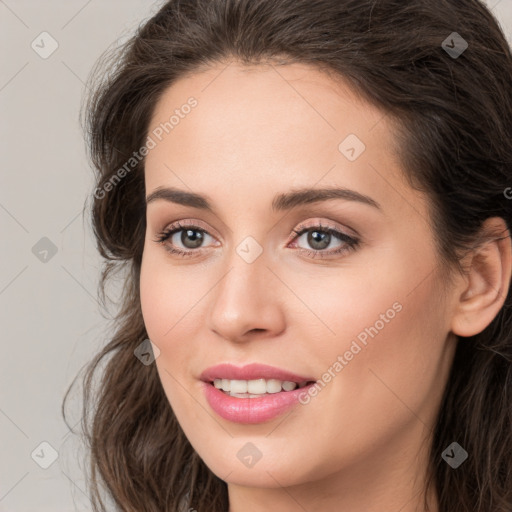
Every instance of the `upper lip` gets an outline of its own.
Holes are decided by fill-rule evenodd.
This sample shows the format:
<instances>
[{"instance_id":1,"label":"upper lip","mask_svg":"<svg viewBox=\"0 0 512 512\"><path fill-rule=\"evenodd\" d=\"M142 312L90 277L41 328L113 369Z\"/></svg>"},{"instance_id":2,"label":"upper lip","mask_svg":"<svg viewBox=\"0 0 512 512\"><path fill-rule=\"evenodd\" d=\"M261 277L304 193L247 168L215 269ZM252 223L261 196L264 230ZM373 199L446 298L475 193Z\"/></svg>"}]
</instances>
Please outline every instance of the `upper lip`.
<instances>
[{"instance_id":1,"label":"upper lip","mask_svg":"<svg viewBox=\"0 0 512 512\"><path fill-rule=\"evenodd\" d=\"M317 380L311 377L298 375L283 369L258 363L254 363L240 367L228 363L224 363L207 368L201 373L200 378L202 381L211 382L216 379L240 380L273 379L284 381L290 381L298 384Z\"/></svg>"}]
</instances>

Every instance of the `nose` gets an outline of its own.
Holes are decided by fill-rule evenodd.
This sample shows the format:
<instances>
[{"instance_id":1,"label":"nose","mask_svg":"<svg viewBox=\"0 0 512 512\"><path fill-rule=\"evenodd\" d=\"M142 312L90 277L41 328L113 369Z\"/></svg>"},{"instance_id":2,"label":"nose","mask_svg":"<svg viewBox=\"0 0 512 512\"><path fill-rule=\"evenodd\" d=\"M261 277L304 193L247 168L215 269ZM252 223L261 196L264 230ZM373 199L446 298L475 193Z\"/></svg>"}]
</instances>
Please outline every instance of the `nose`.
<instances>
[{"instance_id":1,"label":"nose","mask_svg":"<svg viewBox=\"0 0 512 512\"><path fill-rule=\"evenodd\" d=\"M282 301L287 298L278 292L282 285L271 270L267 267L265 259L261 256L254 262L248 263L235 254L229 269L212 291L211 302L207 322L209 328L219 336L234 343L243 343L256 338L273 338L283 331L285 327L284 309Z\"/></svg>"}]
</instances>

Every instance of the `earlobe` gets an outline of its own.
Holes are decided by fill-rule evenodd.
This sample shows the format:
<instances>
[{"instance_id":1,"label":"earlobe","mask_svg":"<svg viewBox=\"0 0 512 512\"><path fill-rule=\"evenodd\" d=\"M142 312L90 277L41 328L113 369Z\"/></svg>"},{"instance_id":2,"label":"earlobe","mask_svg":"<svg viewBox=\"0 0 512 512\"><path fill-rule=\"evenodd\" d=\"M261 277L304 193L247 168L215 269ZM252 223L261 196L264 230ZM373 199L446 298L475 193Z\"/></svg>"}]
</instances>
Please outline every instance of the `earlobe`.
<instances>
[{"instance_id":1,"label":"earlobe","mask_svg":"<svg viewBox=\"0 0 512 512\"><path fill-rule=\"evenodd\" d=\"M481 236L484 241L467 256L467 274L464 280L464 288L458 299L452 321L452 331L459 336L467 337L475 335L483 331L492 321L503 306L509 290L512 270L512 250L510 233L503 218L494 217L486 220L481 228Z\"/></svg>"}]
</instances>

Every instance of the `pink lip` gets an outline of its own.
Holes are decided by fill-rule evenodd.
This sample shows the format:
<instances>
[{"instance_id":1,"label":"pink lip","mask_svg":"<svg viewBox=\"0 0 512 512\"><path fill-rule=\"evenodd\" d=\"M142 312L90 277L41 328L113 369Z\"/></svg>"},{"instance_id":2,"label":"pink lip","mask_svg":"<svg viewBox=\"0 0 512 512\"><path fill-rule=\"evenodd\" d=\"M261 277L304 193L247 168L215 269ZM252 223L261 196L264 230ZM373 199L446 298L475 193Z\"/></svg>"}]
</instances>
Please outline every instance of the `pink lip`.
<instances>
[{"instance_id":1,"label":"pink lip","mask_svg":"<svg viewBox=\"0 0 512 512\"><path fill-rule=\"evenodd\" d=\"M238 398L229 396L209 383L202 382L206 398L210 406L220 417L233 422L245 424L263 423L283 414L287 410L298 403L299 399L302 394L306 395L310 387L315 385L315 383L290 391L283 391L276 393L263 395L259 398Z\"/></svg>"},{"instance_id":2,"label":"pink lip","mask_svg":"<svg viewBox=\"0 0 512 512\"><path fill-rule=\"evenodd\" d=\"M206 382L211 382L215 379L219 378L223 378L231 380L253 380L262 378L267 379L276 379L282 381L289 381L298 383L317 380L314 377L300 376L279 368L261 364L255 363L240 367L225 363L208 368L201 374L200 379Z\"/></svg>"},{"instance_id":3,"label":"pink lip","mask_svg":"<svg viewBox=\"0 0 512 512\"><path fill-rule=\"evenodd\" d=\"M299 402L300 395L307 393L310 387L317 381L313 378L300 376L278 368L254 363L241 368L228 364L222 364L209 368L202 373L200 377L203 381L203 389L207 400L210 406L221 418L238 423L247 424L261 423L277 417ZM262 395L258 398L243 398L231 397L215 387L211 382L217 378L223 378L233 380L252 380L260 378L294 382L298 383L313 381L311 384L294 390Z\"/></svg>"}]
</instances>

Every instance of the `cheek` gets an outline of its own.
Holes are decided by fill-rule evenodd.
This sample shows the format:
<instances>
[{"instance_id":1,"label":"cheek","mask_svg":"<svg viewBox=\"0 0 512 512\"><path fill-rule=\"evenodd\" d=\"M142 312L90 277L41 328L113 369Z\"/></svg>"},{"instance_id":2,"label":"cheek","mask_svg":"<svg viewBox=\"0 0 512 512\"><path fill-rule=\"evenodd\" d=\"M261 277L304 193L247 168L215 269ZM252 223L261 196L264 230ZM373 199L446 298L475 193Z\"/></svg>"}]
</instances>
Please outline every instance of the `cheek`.
<instances>
[{"instance_id":1,"label":"cheek","mask_svg":"<svg viewBox=\"0 0 512 512\"><path fill-rule=\"evenodd\" d=\"M141 267L140 284L140 292L141 308L145 324L149 337L155 342L167 340L171 340L173 335L179 330L182 324L187 324L188 316L205 292L200 285L199 281L191 280L190 272L178 272L168 260L165 254L160 254L163 250L150 249L145 250Z\"/></svg>"},{"instance_id":2,"label":"cheek","mask_svg":"<svg viewBox=\"0 0 512 512\"><path fill-rule=\"evenodd\" d=\"M185 342L195 337L190 321L193 313L193 306L200 298L205 293L190 284L181 282L179 278L180 274L174 270L165 260L165 255L160 255L155 251L150 250L144 252L140 278L140 290L141 308L145 326L149 339L160 349L160 354L155 361L158 373L165 393L180 423L186 423L186 419L189 409L186 405L186 399L188 395L183 393L183 385L188 389L189 384L185 372L189 370L191 357L190 344Z\"/></svg>"},{"instance_id":3,"label":"cheek","mask_svg":"<svg viewBox=\"0 0 512 512\"><path fill-rule=\"evenodd\" d=\"M388 394L395 395L396 401L403 400L407 406L416 411L435 402L437 393L432 393L443 380L447 362L446 343L445 312L438 298L439 292L435 281L427 279L411 293L402 296L400 301L403 306L402 310L388 326L382 344L377 344L369 366L380 385L387 389Z\"/></svg>"},{"instance_id":4,"label":"cheek","mask_svg":"<svg viewBox=\"0 0 512 512\"><path fill-rule=\"evenodd\" d=\"M155 342L170 328L169 324L163 320L166 318L165 311L169 311L169 306L168 301L172 299L172 289L169 289L166 275L159 271L159 267L152 260L151 255L145 251L141 268L140 283L140 290L141 308L147 332L151 340Z\"/></svg>"},{"instance_id":5,"label":"cheek","mask_svg":"<svg viewBox=\"0 0 512 512\"><path fill-rule=\"evenodd\" d=\"M435 266L434 254L425 247L422 260L404 243L403 250L388 251L388 257L363 260L355 267L340 273L340 278L308 281L308 287L297 288L299 281L296 277L294 290L301 290L300 297L321 320L308 315L313 321L308 323L296 312L296 323L301 325L301 338L308 346L303 354L312 364L321 380L320 389L307 406L315 409L315 420L319 429L327 432L337 425L337 431L353 435L352 439L374 439L380 436L388 436L408 422L417 420L415 413L426 423L435 412L435 407L440 397L451 360L446 350L447 316L440 293L439 277L432 270Z\"/></svg>"},{"instance_id":6,"label":"cheek","mask_svg":"<svg viewBox=\"0 0 512 512\"><path fill-rule=\"evenodd\" d=\"M335 325L338 343L333 346L323 345L323 354L329 354L328 365L336 376L319 394L327 407L328 403L338 403L336 412L324 416L326 429L332 421L344 421L348 418L359 418L355 424L344 424L345 432L351 432L357 438L371 439L377 436L389 436L401 429L405 423L418 422L418 417L426 423L434 416L436 405L442 391L449 360L445 352L445 329L443 311L434 280L426 279L420 286L414 287L418 280L407 272L401 282L395 279L375 286L372 293L363 294L354 289L344 311L339 313Z\"/></svg>"},{"instance_id":7,"label":"cheek","mask_svg":"<svg viewBox=\"0 0 512 512\"><path fill-rule=\"evenodd\" d=\"M200 348L205 348L201 341L205 339L204 316L204 308L208 291L214 286L217 277L206 272L201 272L193 270L193 266L177 266L169 261L169 257L163 248L150 248L144 252L140 278L140 295L142 315L148 336L160 351L156 364L164 390L179 420L182 410L189 409L189 394L183 390L199 387L198 371L206 365Z\"/></svg>"}]
</instances>

